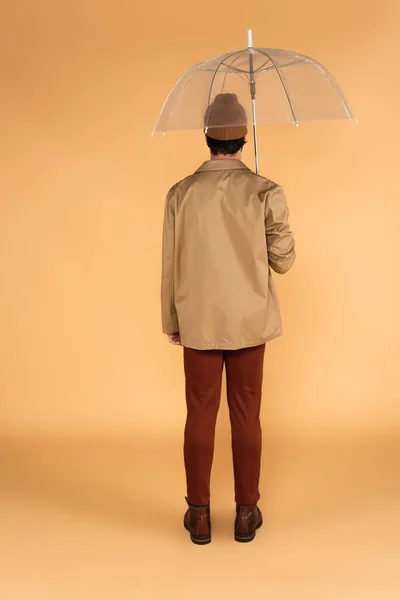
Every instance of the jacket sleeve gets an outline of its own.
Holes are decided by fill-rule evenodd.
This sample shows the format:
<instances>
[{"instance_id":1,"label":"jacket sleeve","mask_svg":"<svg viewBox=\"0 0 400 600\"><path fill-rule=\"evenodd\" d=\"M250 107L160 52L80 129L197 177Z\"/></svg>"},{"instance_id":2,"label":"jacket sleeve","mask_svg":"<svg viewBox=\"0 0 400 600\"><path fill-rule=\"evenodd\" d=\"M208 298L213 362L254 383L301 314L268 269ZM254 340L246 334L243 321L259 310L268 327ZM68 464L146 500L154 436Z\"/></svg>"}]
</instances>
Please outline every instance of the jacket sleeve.
<instances>
[{"instance_id":1,"label":"jacket sleeve","mask_svg":"<svg viewBox=\"0 0 400 600\"><path fill-rule=\"evenodd\" d=\"M276 272L280 274L286 273L294 263L295 257L295 246L294 237L289 225L289 212L284 191L278 184L267 193L265 208L265 225L268 255L268 261L272 269Z\"/></svg>"},{"instance_id":2,"label":"jacket sleeve","mask_svg":"<svg viewBox=\"0 0 400 600\"><path fill-rule=\"evenodd\" d=\"M175 243L175 216L173 206L173 195L174 187L167 194L165 205L163 230L162 253L162 271L161 294L162 316L162 329L165 334L171 334L179 332L179 328L174 299L174 265Z\"/></svg>"}]
</instances>

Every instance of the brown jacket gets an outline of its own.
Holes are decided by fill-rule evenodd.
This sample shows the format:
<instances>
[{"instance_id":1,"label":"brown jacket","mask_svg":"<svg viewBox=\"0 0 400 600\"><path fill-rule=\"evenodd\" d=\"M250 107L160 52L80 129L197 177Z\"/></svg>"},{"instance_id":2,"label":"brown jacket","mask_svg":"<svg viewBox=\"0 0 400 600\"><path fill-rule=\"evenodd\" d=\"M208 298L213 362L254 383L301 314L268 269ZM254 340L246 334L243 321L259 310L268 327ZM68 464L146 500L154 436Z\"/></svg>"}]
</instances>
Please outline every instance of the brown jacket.
<instances>
[{"instance_id":1,"label":"brown jacket","mask_svg":"<svg viewBox=\"0 0 400 600\"><path fill-rule=\"evenodd\" d=\"M293 264L295 257L294 239L288 223L288 209L283 189L273 182L256 174L240 161L233 159L217 159L207 161L193 174L179 182L170 189L166 199L163 235L162 297L163 333L170 334L180 331L182 346L199 350L216 349L232 350L260 345L281 335L282 331L280 312L270 267L278 273L285 273Z\"/></svg>"}]
</instances>

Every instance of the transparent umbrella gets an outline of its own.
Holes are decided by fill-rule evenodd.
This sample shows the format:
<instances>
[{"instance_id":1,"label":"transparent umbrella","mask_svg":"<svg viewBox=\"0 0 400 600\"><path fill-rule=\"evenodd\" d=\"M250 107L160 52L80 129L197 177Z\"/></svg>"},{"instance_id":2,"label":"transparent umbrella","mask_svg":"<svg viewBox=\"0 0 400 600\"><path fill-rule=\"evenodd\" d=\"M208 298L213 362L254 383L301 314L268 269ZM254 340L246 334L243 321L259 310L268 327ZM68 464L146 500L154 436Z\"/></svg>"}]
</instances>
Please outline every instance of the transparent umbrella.
<instances>
[{"instance_id":1,"label":"transparent umbrella","mask_svg":"<svg viewBox=\"0 0 400 600\"><path fill-rule=\"evenodd\" d=\"M247 112L247 124L253 126L256 169L258 173L257 125L292 122L297 126L302 122L321 120L340 119L357 120L344 93L332 75L317 61L307 56L292 51L269 48L253 48L252 31L248 30L248 48L215 57L193 66L175 84L164 103L152 134L158 131L165 133L170 130L207 129L207 125L204 121L204 113L218 93L235 93ZM218 123L214 122L214 126L228 127L235 124L226 122Z\"/></svg>"}]
</instances>

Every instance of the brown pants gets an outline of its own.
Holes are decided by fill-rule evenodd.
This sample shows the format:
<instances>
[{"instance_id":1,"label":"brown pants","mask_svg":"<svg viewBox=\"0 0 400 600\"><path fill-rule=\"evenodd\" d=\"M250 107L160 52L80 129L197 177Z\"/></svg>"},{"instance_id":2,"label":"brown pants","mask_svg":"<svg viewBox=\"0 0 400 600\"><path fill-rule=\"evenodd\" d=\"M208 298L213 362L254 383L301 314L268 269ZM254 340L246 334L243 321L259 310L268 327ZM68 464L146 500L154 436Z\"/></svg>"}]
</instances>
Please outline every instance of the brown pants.
<instances>
[{"instance_id":1,"label":"brown pants","mask_svg":"<svg viewBox=\"0 0 400 600\"><path fill-rule=\"evenodd\" d=\"M187 417L184 441L184 453L187 487L187 496L190 503L204 505L210 501L210 478L213 459L216 420L220 403L223 367L225 363L227 382L227 393L232 435L232 446L235 486L235 501L240 504L256 504L260 496L258 487L259 483L261 454L261 440L260 411L265 345L234 351L201 351L184 348L184 359L186 386Z\"/></svg>"}]
</instances>

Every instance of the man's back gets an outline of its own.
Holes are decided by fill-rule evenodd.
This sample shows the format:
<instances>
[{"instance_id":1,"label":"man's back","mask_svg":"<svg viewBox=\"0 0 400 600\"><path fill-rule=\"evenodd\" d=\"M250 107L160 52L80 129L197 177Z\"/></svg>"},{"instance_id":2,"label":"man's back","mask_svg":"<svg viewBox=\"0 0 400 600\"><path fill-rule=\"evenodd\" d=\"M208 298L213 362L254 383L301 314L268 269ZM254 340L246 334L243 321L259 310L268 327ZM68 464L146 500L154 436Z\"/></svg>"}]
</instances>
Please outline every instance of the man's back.
<instances>
[{"instance_id":1,"label":"man's back","mask_svg":"<svg viewBox=\"0 0 400 600\"><path fill-rule=\"evenodd\" d=\"M259 482L261 465L262 433L260 420L265 344L281 334L281 320L270 268L282 274L290 268L295 258L294 239L288 223L288 210L282 187L252 172L241 162L242 150L247 141L247 114L235 93L217 94L204 114L205 140L210 151L210 158L193 174L173 186L168 193L165 206L163 237L162 302L163 330L172 344L183 347L187 416L184 435L184 456L188 507L183 521L193 543L201 545L211 543L210 479L214 450L215 429L221 394L223 371L225 366L227 395L232 435L232 450L236 512L234 527L234 540L244 543L252 541L264 521L258 503L260 497Z\"/></svg>"},{"instance_id":2,"label":"man's back","mask_svg":"<svg viewBox=\"0 0 400 600\"><path fill-rule=\"evenodd\" d=\"M182 344L186 347L201 350L220 349L231 350L256 346L279 336L282 332L279 308L269 266L282 273L289 269L295 256L293 236L288 225L288 211L284 194L280 186L254 173L239 160L232 159L208 160L193 174L171 188L166 201L164 232L163 292L163 324L165 333L173 333L172 329L180 332Z\"/></svg>"}]
</instances>

